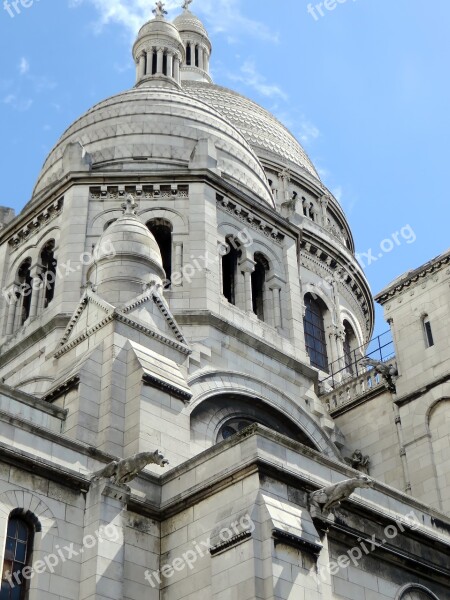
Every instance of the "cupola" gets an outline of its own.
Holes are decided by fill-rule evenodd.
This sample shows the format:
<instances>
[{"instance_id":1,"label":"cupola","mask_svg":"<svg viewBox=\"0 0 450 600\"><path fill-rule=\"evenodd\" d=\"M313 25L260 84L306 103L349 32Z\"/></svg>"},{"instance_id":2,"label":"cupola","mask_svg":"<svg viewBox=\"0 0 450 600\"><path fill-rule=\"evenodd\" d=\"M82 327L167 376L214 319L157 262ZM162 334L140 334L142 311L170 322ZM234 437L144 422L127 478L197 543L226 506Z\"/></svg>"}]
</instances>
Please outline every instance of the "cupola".
<instances>
[{"instance_id":1,"label":"cupola","mask_svg":"<svg viewBox=\"0 0 450 600\"><path fill-rule=\"evenodd\" d=\"M191 12L189 7L193 0L185 0L183 6L184 11L173 22L179 32L185 48L185 59L181 68L181 81L199 81L213 83L209 73L209 65L212 47L208 34L203 24L198 17Z\"/></svg>"},{"instance_id":2,"label":"cupola","mask_svg":"<svg viewBox=\"0 0 450 600\"><path fill-rule=\"evenodd\" d=\"M140 30L136 41L133 47L133 55L137 68L136 86L180 87L181 80L180 75L180 67L185 61L185 49L177 27L165 19L166 13L163 2L159 1L153 11L155 17L144 25Z\"/></svg>"}]
</instances>

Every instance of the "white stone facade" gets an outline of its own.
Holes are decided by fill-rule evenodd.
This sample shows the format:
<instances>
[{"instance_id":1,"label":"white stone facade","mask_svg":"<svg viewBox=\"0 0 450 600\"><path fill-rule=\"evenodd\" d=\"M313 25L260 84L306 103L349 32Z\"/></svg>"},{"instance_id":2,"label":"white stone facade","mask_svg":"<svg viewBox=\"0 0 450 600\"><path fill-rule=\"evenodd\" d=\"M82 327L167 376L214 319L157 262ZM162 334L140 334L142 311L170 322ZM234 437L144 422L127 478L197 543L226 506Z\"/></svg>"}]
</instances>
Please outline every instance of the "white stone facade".
<instances>
[{"instance_id":1,"label":"white stone facade","mask_svg":"<svg viewBox=\"0 0 450 600\"><path fill-rule=\"evenodd\" d=\"M425 320L445 322L450 312L443 294L445 265L434 268L432 284L400 282L380 296L393 327L399 375L394 395L372 371L370 389L361 390L347 357L361 358L373 331L373 302L366 279L355 257L353 238L341 206L322 183L303 148L275 118L249 100L213 84L209 74L211 43L203 26L186 4L185 13L169 24L158 2L155 19L144 25L132 50L137 72L136 87L96 105L66 131L45 162L31 200L15 220L5 209L0 234L2 297L0 315L0 550L6 573L20 563L30 570L22 589L29 600L193 599L422 600L449 600L450 504L448 406L445 328L433 327L433 341L423 362L420 343L430 342ZM357 448L369 456L373 488L356 491L328 516L313 513L309 493L360 475L346 461ZM126 485L93 475L111 462L158 448L170 464L163 470L153 463ZM5 576L0 599L15 597L19 582ZM34 541L20 562L20 522ZM325 380L333 372L333 391Z\"/></svg>"}]
</instances>

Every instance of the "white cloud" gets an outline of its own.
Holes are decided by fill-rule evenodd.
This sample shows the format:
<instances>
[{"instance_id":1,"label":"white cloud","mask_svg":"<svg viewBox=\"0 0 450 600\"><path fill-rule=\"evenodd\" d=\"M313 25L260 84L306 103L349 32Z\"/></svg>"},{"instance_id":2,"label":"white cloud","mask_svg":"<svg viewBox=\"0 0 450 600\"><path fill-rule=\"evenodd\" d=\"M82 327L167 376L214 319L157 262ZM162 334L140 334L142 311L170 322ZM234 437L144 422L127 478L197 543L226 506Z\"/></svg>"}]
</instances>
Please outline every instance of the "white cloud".
<instances>
[{"instance_id":1,"label":"white cloud","mask_svg":"<svg viewBox=\"0 0 450 600\"><path fill-rule=\"evenodd\" d=\"M3 98L3 103L8 106L17 111L21 112L25 112L29 110L33 103L33 99L18 97L14 94L9 94Z\"/></svg>"},{"instance_id":2,"label":"white cloud","mask_svg":"<svg viewBox=\"0 0 450 600\"><path fill-rule=\"evenodd\" d=\"M19 72L22 76L23 75L29 72L30 66L29 61L24 57L22 57L19 64Z\"/></svg>"},{"instance_id":3,"label":"white cloud","mask_svg":"<svg viewBox=\"0 0 450 600\"><path fill-rule=\"evenodd\" d=\"M252 61L248 60L242 64L239 74L228 74L228 78L232 81L239 82L256 91L263 96L271 98L280 98L284 100L288 99L287 94L277 85L268 83L266 78L257 71L255 64Z\"/></svg>"},{"instance_id":4,"label":"white cloud","mask_svg":"<svg viewBox=\"0 0 450 600\"><path fill-rule=\"evenodd\" d=\"M212 33L225 33L229 41L234 43L239 40L241 36L249 36L273 42L278 42L278 34L259 21L251 19L243 15L241 11L243 0L198 0L197 4L191 8L200 17L205 19L205 24ZM69 0L69 6L76 7L84 3L89 3L99 12L99 19L95 26L98 33L104 27L112 23L121 24L134 37L140 27L153 16L152 12L153 4L148 0ZM168 18L171 19L181 12L181 0L166 0L165 7L168 12Z\"/></svg>"}]
</instances>

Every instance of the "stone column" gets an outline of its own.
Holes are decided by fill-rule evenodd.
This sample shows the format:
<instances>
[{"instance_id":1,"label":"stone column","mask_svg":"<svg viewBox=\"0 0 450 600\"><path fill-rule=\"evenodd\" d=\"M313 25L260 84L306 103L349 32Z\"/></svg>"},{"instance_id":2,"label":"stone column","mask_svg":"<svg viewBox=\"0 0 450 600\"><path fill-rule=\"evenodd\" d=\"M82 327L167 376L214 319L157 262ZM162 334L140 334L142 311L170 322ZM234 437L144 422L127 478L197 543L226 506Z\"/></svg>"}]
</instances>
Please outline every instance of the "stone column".
<instances>
[{"instance_id":1,"label":"stone column","mask_svg":"<svg viewBox=\"0 0 450 600\"><path fill-rule=\"evenodd\" d=\"M180 277L175 278L174 286L178 286L182 285L182 263L183 243L177 243L173 245L175 251L174 262L173 273L179 273Z\"/></svg>"},{"instance_id":2,"label":"stone column","mask_svg":"<svg viewBox=\"0 0 450 600\"><path fill-rule=\"evenodd\" d=\"M174 68L173 77L177 83L180 83L180 59L177 57L175 57L174 62Z\"/></svg>"},{"instance_id":3,"label":"stone column","mask_svg":"<svg viewBox=\"0 0 450 600\"><path fill-rule=\"evenodd\" d=\"M323 227L327 227L327 210L330 199L330 195L323 195L323 196L319 198L319 202L321 210L321 223Z\"/></svg>"},{"instance_id":4,"label":"stone column","mask_svg":"<svg viewBox=\"0 0 450 600\"><path fill-rule=\"evenodd\" d=\"M199 44L198 49L199 64L198 67L203 70L204 68L204 55L203 50Z\"/></svg>"},{"instance_id":5,"label":"stone column","mask_svg":"<svg viewBox=\"0 0 450 600\"><path fill-rule=\"evenodd\" d=\"M17 308L18 300L15 289L17 288L15 284L7 291L8 303L7 321L6 330L6 335L8 336L12 335L14 331L15 317Z\"/></svg>"},{"instance_id":6,"label":"stone column","mask_svg":"<svg viewBox=\"0 0 450 600\"><path fill-rule=\"evenodd\" d=\"M239 303L236 298L238 307L248 312L253 312L252 291L252 286L251 275L255 269L255 261L249 258L245 258L239 263L239 268L240 272L242 272L244 280L243 290L242 293L243 297L239 298Z\"/></svg>"},{"instance_id":7,"label":"stone column","mask_svg":"<svg viewBox=\"0 0 450 600\"><path fill-rule=\"evenodd\" d=\"M142 79L145 75L146 56L143 52L139 58L138 65L138 80Z\"/></svg>"},{"instance_id":8,"label":"stone column","mask_svg":"<svg viewBox=\"0 0 450 600\"><path fill-rule=\"evenodd\" d=\"M209 56L207 52L208 51L205 51L204 64L204 70L209 73Z\"/></svg>"},{"instance_id":9,"label":"stone column","mask_svg":"<svg viewBox=\"0 0 450 600\"><path fill-rule=\"evenodd\" d=\"M273 313L272 318L273 322L273 326L277 328L277 329L282 327L282 321L281 298L281 290L284 283L278 275L274 275L268 279L267 284L268 288L271 292L272 300L272 309Z\"/></svg>"},{"instance_id":10,"label":"stone column","mask_svg":"<svg viewBox=\"0 0 450 600\"><path fill-rule=\"evenodd\" d=\"M83 542L83 560L81 568L80 600L102 600L106 597L110 600L122 600L124 596L123 584L124 576L124 560L125 554L123 513L126 509L129 498L129 492L123 487L108 483L103 480L92 485L87 495Z\"/></svg>"},{"instance_id":11,"label":"stone column","mask_svg":"<svg viewBox=\"0 0 450 600\"><path fill-rule=\"evenodd\" d=\"M32 280L32 292L30 310L30 319L35 318L38 314L40 306L40 299L41 295L45 295L45 285L46 281L42 284L38 285L39 281L41 281L39 276L42 272L42 267L39 265L35 265L30 272Z\"/></svg>"},{"instance_id":12,"label":"stone column","mask_svg":"<svg viewBox=\"0 0 450 600\"><path fill-rule=\"evenodd\" d=\"M161 48L159 48L157 52L157 74L162 74L163 72L163 62L164 50Z\"/></svg>"},{"instance_id":13,"label":"stone column","mask_svg":"<svg viewBox=\"0 0 450 600\"><path fill-rule=\"evenodd\" d=\"M173 55L170 53L168 53L167 56L167 76L171 78L173 77Z\"/></svg>"}]
</instances>

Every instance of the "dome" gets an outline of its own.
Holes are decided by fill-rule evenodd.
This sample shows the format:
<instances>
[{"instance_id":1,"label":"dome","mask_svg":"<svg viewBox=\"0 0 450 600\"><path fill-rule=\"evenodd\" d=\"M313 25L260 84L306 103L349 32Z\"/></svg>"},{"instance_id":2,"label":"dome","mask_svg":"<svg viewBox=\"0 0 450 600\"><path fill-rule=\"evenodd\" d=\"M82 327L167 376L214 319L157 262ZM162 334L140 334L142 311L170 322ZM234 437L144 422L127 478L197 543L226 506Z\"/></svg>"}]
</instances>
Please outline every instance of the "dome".
<instances>
[{"instance_id":1,"label":"dome","mask_svg":"<svg viewBox=\"0 0 450 600\"><path fill-rule=\"evenodd\" d=\"M304 149L286 127L281 123L269 112L251 100L231 90L217 85L193 81L183 81L183 88L191 97L205 102L222 114L239 130L254 150L260 159L273 161L282 166L288 166L285 161L287 160L302 168L317 179L321 179Z\"/></svg>"},{"instance_id":2,"label":"dome","mask_svg":"<svg viewBox=\"0 0 450 600\"><path fill-rule=\"evenodd\" d=\"M130 195L124 205L124 214L109 226L100 237L94 253L95 261L90 267L87 274L88 279L96 286L99 294L113 304L123 303L143 292L143 286L155 282L161 284L165 277L160 249L150 230L136 217L134 200Z\"/></svg>"},{"instance_id":3,"label":"dome","mask_svg":"<svg viewBox=\"0 0 450 600\"><path fill-rule=\"evenodd\" d=\"M190 10L186 9L183 13L176 17L173 23L180 33L185 32L190 32L197 33L203 36L208 38L208 34L203 24L199 18L193 14Z\"/></svg>"},{"instance_id":4,"label":"dome","mask_svg":"<svg viewBox=\"0 0 450 600\"><path fill-rule=\"evenodd\" d=\"M179 29L170 22L162 18L157 17L147 22L139 31L136 43L139 43L143 38L150 37L154 39L159 37L163 39L166 38L170 38L178 44L182 45L182 41L179 33Z\"/></svg>"},{"instance_id":5,"label":"dome","mask_svg":"<svg viewBox=\"0 0 450 600\"><path fill-rule=\"evenodd\" d=\"M255 194L273 207L273 199L265 173L256 155L241 133L220 113L203 102L175 89L167 89L155 87L139 87L112 97L96 105L70 127L63 135L45 162L34 191L35 195L53 183L61 180L64 174L64 153L69 144L78 142L90 156L92 171L113 172L127 170L152 171L171 168L188 168L201 141L209 140L217 155L217 168L224 178Z\"/></svg>"}]
</instances>

